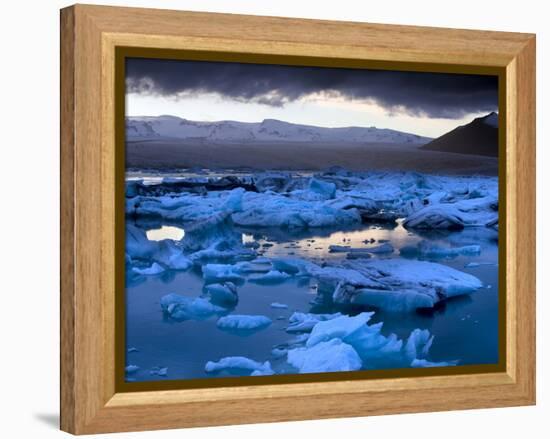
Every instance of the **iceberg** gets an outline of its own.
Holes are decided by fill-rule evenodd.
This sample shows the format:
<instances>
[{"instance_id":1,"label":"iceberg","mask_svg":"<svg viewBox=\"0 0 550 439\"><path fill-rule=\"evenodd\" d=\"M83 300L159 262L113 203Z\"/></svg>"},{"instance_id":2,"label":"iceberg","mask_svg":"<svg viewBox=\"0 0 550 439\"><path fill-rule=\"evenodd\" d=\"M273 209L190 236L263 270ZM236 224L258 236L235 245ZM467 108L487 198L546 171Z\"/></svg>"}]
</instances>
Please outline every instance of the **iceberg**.
<instances>
[{"instance_id":1,"label":"iceberg","mask_svg":"<svg viewBox=\"0 0 550 439\"><path fill-rule=\"evenodd\" d=\"M428 330L421 330L417 328L411 332L404 347L404 354L408 361L413 362L414 360L425 359L428 354L434 339Z\"/></svg>"},{"instance_id":2,"label":"iceberg","mask_svg":"<svg viewBox=\"0 0 550 439\"><path fill-rule=\"evenodd\" d=\"M216 362L212 361L208 361L205 366L205 372L210 373L214 373L224 371L238 375L240 371L247 371L251 374L258 375L270 375L274 374L269 361L262 363L253 360L242 356L231 356L229 357L225 357Z\"/></svg>"},{"instance_id":3,"label":"iceberg","mask_svg":"<svg viewBox=\"0 0 550 439\"><path fill-rule=\"evenodd\" d=\"M431 229L441 229L458 230L467 227L478 226L491 227L498 219L498 198L493 195L481 198L474 198L457 201L453 203L438 203L427 206L413 213L404 220L403 225L406 228Z\"/></svg>"},{"instance_id":4,"label":"iceberg","mask_svg":"<svg viewBox=\"0 0 550 439\"><path fill-rule=\"evenodd\" d=\"M302 347L289 350L287 354L287 362L291 365L298 369L300 373L342 372L359 370L362 365L362 361L354 348L338 339L333 339L329 341L319 343L312 347Z\"/></svg>"},{"instance_id":5,"label":"iceberg","mask_svg":"<svg viewBox=\"0 0 550 439\"><path fill-rule=\"evenodd\" d=\"M218 283L206 285L204 288L207 294L210 298L210 301L216 304L223 306L235 306L238 301L237 287L231 282L226 282L222 284Z\"/></svg>"},{"instance_id":6,"label":"iceberg","mask_svg":"<svg viewBox=\"0 0 550 439\"><path fill-rule=\"evenodd\" d=\"M381 290L362 288L354 291L350 301L353 304L362 305L376 308L376 309L388 312L410 312L418 309L433 308L437 302L437 297L432 294L427 294L424 292L413 289L389 290Z\"/></svg>"},{"instance_id":7,"label":"iceberg","mask_svg":"<svg viewBox=\"0 0 550 439\"><path fill-rule=\"evenodd\" d=\"M401 249L400 254L406 257L419 257L433 259L455 258L460 255L471 256L479 255L481 252L481 246L476 244L454 247L445 247L437 245L427 241L421 241L416 247L408 246Z\"/></svg>"},{"instance_id":8,"label":"iceberg","mask_svg":"<svg viewBox=\"0 0 550 439\"><path fill-rule=\"evenodd\" d=\"M234 265L226 264L207 264L202 266L202 271L203 277L206 282L213 283L217 283L227 281L235 282L240 283L244 282L244 277L238 272L238 268Z\"/></svg>"},{"instance_id":9,"label":"iceberg","mask_svg":"<svg viewBox=\"0 0 550 439\"><path fill-rule=\"evenodd\" d=\"M290 325L285 330L290 333L310 332L317 323L328 320L336 318L342 316L342 313L326 314L314 314L310 313L294 312L289 318Z\"/></svg>"},{"instance_id":10,"label":"iceberg","mask_svg":"<svg viewBox=\"0 0 550 439\"><path fill-rule=\"evenodd\" d=\"M155 253L154 258L170 269L175 270L187 270L194 264L189 258L185 256L182 250L171 241L167 240L159 241L158 251Z\"/></svg>"},{"instance_id":11,"label":"iceberg","mask_svg":"<svg viewBox=\"0 0 550 439\"><path fill-rule=\"evenodd\" d=\"M134 272L141 275L156 275L161 273L165 271L165 270L162 266L155 262L149 267L143 268L133 267L132 270Z\"/></svg>"},{"instance_id":12,"label":"iceberg","mask_svg":"<svg viewBox=\"0 0 550 439\"><path fill-rule=\"evenodd\" d=\"M309 191L321 195L325 199L334 199L336 192L336 184L329 182L316 178L311 178L309 184Z\"/></svg>"},{"instance_id":13,"label":"iceberg","mask_svg":"<svg viewBox=\"0 0 550 439\"><path fill-rule=\"evenodd\" d=\"M191 298L172 293L162 297L160 301L161 308L164 314L175 320L200 320L205 319L217 314L222 314L226 312L225 308L215 305L203 298Z\"/></svg>"},{"instance_id":14,"label":"iceberg","mask_svg":"<svg viewBox=\"0 0 550 439\"><path fill-rule=\"evenodd\" d=\"M218 328L231 331L232 330L238 331L241 330L251 330L255 331L263 329L272 324L272 320L265 316L261 315L242 315L232 314L220 318L217 322L217 326Z\"/></svg>"},{"instance_id":15,"label":"iceberg","mask_svg":"<svg viewBox=\"0 0 550 439\"><path fill-rule=\"evenodd\" d=\"M345 341L346 337L353 333L365 325L370 319L374 313L370 312L364 312L353 317L345 316L345 315L332 319L319 322L314 326L306 343L306 347L311 347L321 342L327 341L336 338Z\"/></svg>"},{"instance_id":16,"label":"iceberg","mask_svg":"<svg viewBox=\"0 0 550 439\"><path fill-rule=\"evenodd\" d=\"M248 279L250 283L251 282L263 284L274 284L283 282L291 276L287 273L274 270L272 270L262 275L257 275Z\"/></svg>"},{"instance_id":17,"label":"iceberg","mask_svg":"<svg viewBox=\"0 0 550 439\"><path fill-rule=\"evenodd\" d=\"M340 303L354 303L376 307L389 311L402 311L433 307L437 303L453 296L471 294L483 286L480 280L474 276L444 265L432 262L403 259L384 259L382 260L365 260L343 261L342 265L355 272L369 278L371 285L348 282L346 278L342 278L333 293L333 301ZM379 284L373 286L375 282ZM397 303L401 300L402 304Z\"/></svg>"},{"instance_id":18,"label":"iceberg","mask_svg":"<svg viewBox=\"0 0 550 439\"><path fill-rule=\"evenodd\" d=\"M147 239L145 231L131 224L126 224L126 239L125 243L126 253L133 259L140 259L151 260L158 249L158 243Z\"/></svg>"}]
</instances>

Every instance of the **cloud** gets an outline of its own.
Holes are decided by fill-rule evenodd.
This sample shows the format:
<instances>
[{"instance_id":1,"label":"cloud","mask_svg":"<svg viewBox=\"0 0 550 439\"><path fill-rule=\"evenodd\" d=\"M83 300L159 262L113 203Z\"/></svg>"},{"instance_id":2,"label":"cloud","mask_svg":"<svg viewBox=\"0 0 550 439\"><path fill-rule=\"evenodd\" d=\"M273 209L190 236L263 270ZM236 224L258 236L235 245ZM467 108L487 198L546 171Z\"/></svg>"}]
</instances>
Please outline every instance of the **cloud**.
<instances>
[{"instance_id":1,"label":"cloud","mask_svg":"<svg viewBox=\"0 0 550 439\"><path fill-rule=\"evenodd\" d=\"M382 106L389 114L406 114L416 116L456 119L470 113L489 112L498 109L498 78L493 76L368 70L232 63L129 58L126 63L126 84L128 93L160 95L177 98L205 93L217 94L223 98L243 102L251 102L278 107L294 101L316 95L352 101L364 101Z\"/></svg>"}]
</instances>

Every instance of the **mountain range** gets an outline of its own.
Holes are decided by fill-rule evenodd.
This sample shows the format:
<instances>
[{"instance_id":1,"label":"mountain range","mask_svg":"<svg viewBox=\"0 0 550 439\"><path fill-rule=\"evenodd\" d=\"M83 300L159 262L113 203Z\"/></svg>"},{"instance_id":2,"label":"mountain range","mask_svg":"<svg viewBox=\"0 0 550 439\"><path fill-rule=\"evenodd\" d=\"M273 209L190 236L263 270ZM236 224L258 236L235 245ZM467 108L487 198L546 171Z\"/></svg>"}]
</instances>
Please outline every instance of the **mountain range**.
<instances>
[{"instance_id":1,"label":"mountain range","mask_svg":"<svg viewBox=\"0 0 550 439\"><path fill-rule=\"evenodd\" d=\"M419 146L431 142L431 138L389 129L382 129L374 127L352 127L332 128L295 124L274 119L266 119L261 122L254 123L230 121L204 122L193 121L173 116L153 116L135 117L126 117L126 141L134 141L175 139L213 143L243 143L268 142L272 143L285 142L318 142L367 143L382 143L407 144Z\"/></svg>"}]
</instances>

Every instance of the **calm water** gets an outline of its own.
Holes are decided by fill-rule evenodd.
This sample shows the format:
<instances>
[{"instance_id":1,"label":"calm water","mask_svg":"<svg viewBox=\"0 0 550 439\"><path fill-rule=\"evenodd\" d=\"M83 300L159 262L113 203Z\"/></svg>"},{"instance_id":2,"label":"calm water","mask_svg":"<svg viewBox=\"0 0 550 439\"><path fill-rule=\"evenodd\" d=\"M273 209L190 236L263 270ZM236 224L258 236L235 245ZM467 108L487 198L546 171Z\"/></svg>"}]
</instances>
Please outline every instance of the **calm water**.
<instances>
[{"instance_id":1,"label":"calm water","mask_svg":"<svg viewBox=\"0 0 550 439\"><path fill-rule=\"evenodd\" d=\"M216 326L216 316L202 321L192 320L177 322L164 318L159 303L161 297L169 293L194 297L201 296L204 283L199 269L185 272L171 272L156 276L142 277L139 282L127 284L127 346L132 352L127 353L127 364L135 364L140 368L130 379L141 381L146 380L203 378L211 376L204 372L205 363L211 360L216 361L225 356L244 356L259 361L270 360L276 370L284 365L284 360L274 359L271 354L272 347L290 341L294 336L285 332L289 317L294 311L311 312L343 312L352 314L365 310L335 307L328 296L318 301L316 281L293 278L276 285L260 285L247 282L238 288L239 302L230 313L264 315L273 319L273 324L266 329L244 336L221 331ZM346 257L341 253L329 253L329 245L365 246L364 241L369 240L375 245L388 241L397 249L393 254L375 257L400 258L398 249L426 239L434 243L460 245L481 244L481 253L476 256L461 256L451 259L438 259L433 261L476 275L485 285L473 295L449 300L432 313L426 314L413 313L399 314L377 312L373 321L383 321L383 334L395 333L405 339L414 328L428 329L436 338L429 354L433 361L459 360L459 364L498 363L498 251L497 232L489 229L472 229L459 232L435 232L419 235L400 226L363 225L358 228L337 231L319 230L291 234L279 229L255 230L237 229L242 235L243 242L256 241L260 244L259 253L269 256L293 256L320 262L326 260ZM184 236L185 225L172 223L144 226L149 240L180 239ZM152 376L149 371L156 367L168 367L167 377ZM269 306L274 302L285 303L289 309L276 309ZM467 267L472 262L480 265Z\"/></svg>"}]
</instances>

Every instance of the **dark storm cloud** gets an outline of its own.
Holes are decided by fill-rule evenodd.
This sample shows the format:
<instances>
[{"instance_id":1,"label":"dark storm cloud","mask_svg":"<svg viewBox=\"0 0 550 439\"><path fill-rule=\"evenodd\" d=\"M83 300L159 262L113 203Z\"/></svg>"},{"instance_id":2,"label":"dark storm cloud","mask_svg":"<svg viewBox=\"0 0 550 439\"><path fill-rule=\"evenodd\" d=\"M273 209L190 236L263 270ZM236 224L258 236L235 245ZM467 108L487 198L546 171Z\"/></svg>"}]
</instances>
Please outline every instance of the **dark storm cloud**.
<instances>
[{"instance_id":1,"label":"dark storm cloud","mask_svg":"<svg viewBox=\"0 0 550 439\"><path fill-rule=\"evenodd\" d=\"M126 61L127 92L167 96L192 95L203 93L215 93L225 98L245 102L250 101L273 106L280 106L315 93L337 96L349 100L365 100L377 103L391 113L403 113L444 118L459 118L468 113L497 111L498 102L497 77L492 76L344 69L232 63L199 62L166 60L140 59L134 58Z\"/></svg>"}]
</instances>

